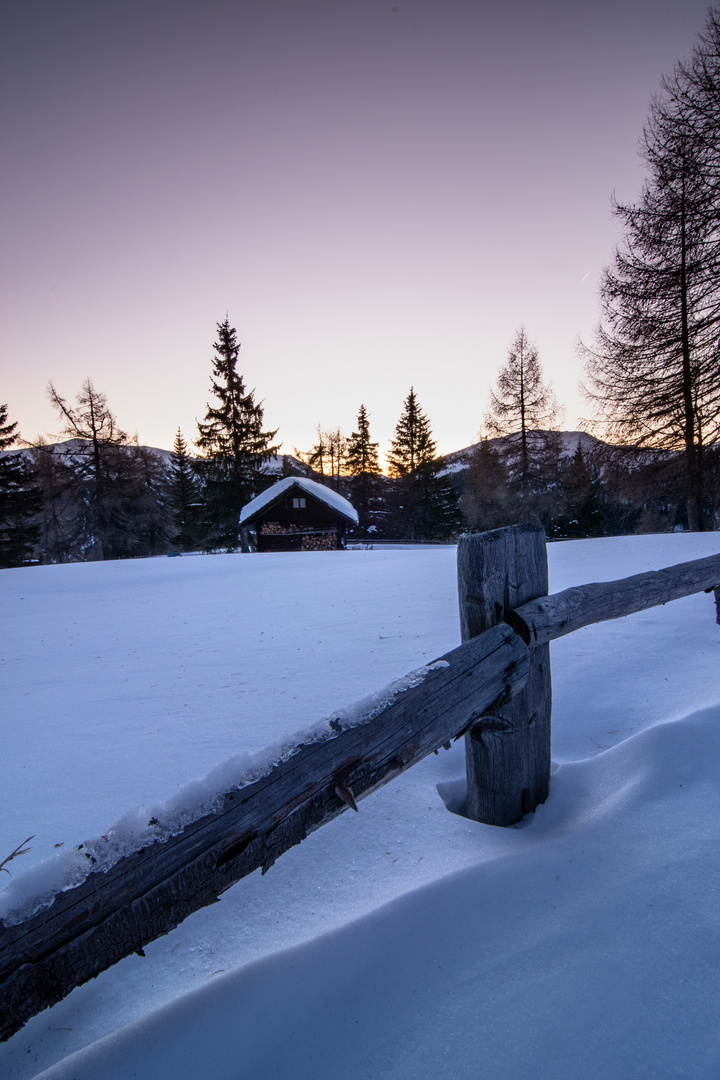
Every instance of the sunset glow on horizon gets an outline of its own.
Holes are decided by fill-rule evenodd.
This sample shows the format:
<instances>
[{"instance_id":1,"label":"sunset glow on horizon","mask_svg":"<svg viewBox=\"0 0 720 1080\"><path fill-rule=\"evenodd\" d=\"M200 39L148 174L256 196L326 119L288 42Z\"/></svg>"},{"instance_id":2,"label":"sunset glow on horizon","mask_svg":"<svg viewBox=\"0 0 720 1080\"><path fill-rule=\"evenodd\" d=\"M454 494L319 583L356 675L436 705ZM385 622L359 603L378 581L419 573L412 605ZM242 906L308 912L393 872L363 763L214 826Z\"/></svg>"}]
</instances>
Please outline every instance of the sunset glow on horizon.
<instances>
[{"instance_id":1,"label":"sunset glow on horizon","mask_svg":"<svg viewBox=\"0 0 720 1080\"><path fill-rule=\"evenodd\" d=\"M363 402L383 456L412 384L443 454L476 441L489 394L517 327L524 324L573 429L590 410L578 394L577 337L589 340L598 317L597 283L621 235L610 211L610 196L634 200L644 179L637 147L651 98L679 59L689 54L705 21L707 0L613 0L603 5L567 0L492 5L471 0L306 0L213 0L99 5L88 0L29 0L4 7L2 19L3 289L1 400L27 440L60 430L45 391L49 379L70 402L87 376L104 393L121 426L146 444L170 449L178 426L191 443L207 407L215 326L228 315L242 345L239 366L288 454L311 446L316 425L351 432Z\"/></svg>"}]
</instances>

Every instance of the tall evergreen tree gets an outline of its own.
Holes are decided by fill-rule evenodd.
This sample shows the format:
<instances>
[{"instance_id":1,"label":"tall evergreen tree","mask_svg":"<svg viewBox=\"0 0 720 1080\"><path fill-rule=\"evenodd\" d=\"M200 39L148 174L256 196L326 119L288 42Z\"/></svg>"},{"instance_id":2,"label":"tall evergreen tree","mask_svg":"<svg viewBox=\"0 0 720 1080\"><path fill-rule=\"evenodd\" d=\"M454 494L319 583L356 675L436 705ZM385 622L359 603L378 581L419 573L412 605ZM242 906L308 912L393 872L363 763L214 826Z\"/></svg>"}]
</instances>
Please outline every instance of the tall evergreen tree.
<instances>
[{"instance_id":1,"label":"tall evergreen tree","mask_svg":"<svg viewBox=\"0 0 720 1080\"><path fill-rule=\"evenodd\" d=\"M357 416L357 431L353 431L348 440L345 462L346 471L350 477L351 499L359 515L359 525L362 530L369 524L369 515L377 486L380 469L378 451L378 443L371 440L368 412L362 403Z\"/></svg>"},{"instance_id":2,"label":"tall evergreen tree","mask_svg":"<svg viewBox=\"0 0 720 1080\"><path fill-rule=\"evenodd\" d=\"M560 452L559 435L552 429L559 419L560 411L550 385L544 380L536 346L527 337L525 330L521 325L508 352L507 362L498 375L496 389L491 391L489 412L485 416L486 429L491 436L504 437L504 457L510 486L519 500L517 511L520 518L530 518L541 513L545 496L552 481Z\"/></svg>"},{"instance_id":3,"label":"tall evergreen tree","mask_svg":"<svg viewBox=\"0 0 720 1080\"><path fill-rule=\"evenodd\" d=\"M347 443L346 463L348 474L357 477L369 474L375 475L380 472L378 449L378 443L371 440L368 414L364 404L361 404L357 418L357 431L353 431Z\"/></svg>"},{"instance_id":4,"label":"tall evergreen tree","mask_svg":"<svg viewBox=\"0 0 720 1080\"><path fill-rule=\"evenodd\" d=\"M429 420L419 405L415 391L412 387L404 403L403 411L397 423L388 458L390 475L395 479L394 498L394 516L401 536L413 540L429 540L446 539L459 529L461 522L458 493L449 476L443 473L444 461L438 455Z\"/></svg>"},{"instance_id":5,"label":"tall evergreen tree","mask_svg":"<svg viewBox=\"0 0 720 1080\"><path fill-rule=\"evenodd\" d=\"M235 329L231 327L227 318L217 325L217 341L213 344L214 352L211 385L218 404L208 405L204 422L198 422L198 438L195 443L203 455L198 467L203 489L205 546L209 550L217 549L236 550L241 542L239 515L242 507L267 485L267 478L262 475L262 465L277 452L278 447L271 444L277 432L263 430L264 411L262 403L255 403L254 391L247 391L242 376L237 370L239 347Z\"/></svg>"},{"instance_id":6,"label":"tall evergreen tree","mask_svg":"<svg viewBox=\"0 0 720 1080\"><path fill-rule=\"evenodd\" d=\"M403 411L397 423L388 458L390 476L400 478L414 474L421 465L429 464L436 460L437 446L433 438L430 422L418 403L414 388L412 387L404 402Z\"/></svg>"},{"instance_id":7,"label":"tall evergreen tree","mask_svg":"<svg viewBox=\"0 0 720 1080\"><path fill-rule=\"evenodd\" d=\"M720 41L720 16L713 10L690 62L678 64L672 76L663 81L661 94L653 102L644 131L641 151L647 170L647 180L637 204L613 204L614 212L624 226L625 237L601 283L601 321L593 348L584 347L589 395L595 403L605 438L665 450L681 450L688 522L692 530L714 525L704 491L706 450L720 440L720 384L717 341L720 330Z\"/></svg>"},{"instance_id":8,"label":"tall evergreen tree","mask_svg":"<svg viewBox=\"0 0 720 1080\"><path fill-rule=\"evenodd\" d=\"M39 527L35 519L41 508L41 496L36 483L36 477L22 454L9 452L19 439L18 423L7 423L8 407L3 403L0 407L0 567L22 566L31 557L39 537Z\"/></svg>"},{"instance_id":9,"label":"tall evergreen tree","mask_svg":"<svg viewBox=\"0 0 720 1080\"><path fill-rule=\"evenodd\" d=\"M200 544L201 493L193 459L180 429L178 428L171 453L167 481L167 500L171 523L170 541L175 549L185 552L195 550Z\"/></svg>"}]
</instances>

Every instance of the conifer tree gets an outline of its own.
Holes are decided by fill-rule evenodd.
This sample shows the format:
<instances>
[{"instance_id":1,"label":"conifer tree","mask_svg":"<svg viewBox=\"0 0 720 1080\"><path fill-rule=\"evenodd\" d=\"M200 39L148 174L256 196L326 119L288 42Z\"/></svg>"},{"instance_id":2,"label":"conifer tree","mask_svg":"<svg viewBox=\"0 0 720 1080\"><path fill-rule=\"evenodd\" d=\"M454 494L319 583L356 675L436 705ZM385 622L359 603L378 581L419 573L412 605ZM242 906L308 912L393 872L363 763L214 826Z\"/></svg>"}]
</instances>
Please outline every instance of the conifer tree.
<instances>
[{"instance_id":1,"label":"conifer tree","mask_svg":"<svg viewBox=\"0 0 720 1080\"><path fill-rule=\"evenodd\" d=\"M396 425L395 436L391 443L391 450L388 456L389 471L391 476L399 478L414 474L421 465L428 465L436 459L437 445L432 436L430 421L420 407L413 386L404 402L403 411Z\"/></svg>"},{"instance_id":2,"label":"conifer tree","mask_svg":"<svg viewBox=\"0 0 720 1080\"><path fill-rule=\"evenodd\" d=\"M347 470L350 475L357 477L369 474L375 475L380 472L378 452L378 442L371 442L368 412L362 403L357 416L357 431L353 431L347 442L346 463Z\"/></svg>"},{"instance_id":3,"label":"conifer tree","mask_svg":"<svg viewBox=\"0 0 720 1080\"><path fill-rule=\"evenodd\" d=\"M7 453L19 441L18 423L7 423L8 415L7 405L3 403L0 407L0 486L0 567L22 566L30 558L39 537L39 526L35 519L41 508L41 497L36 482L36 477L21 453Z\"/></svg>"},{"instance_id":4,"label":"conifer tree","mask_svg":"<svg viewBox=\"0 0 720 1080\"><path fill-rule=\"evenodd\" d=\"M395 479L394 498L394 514L397 528L403 537L414 540L448 539L460 526L461 518L457 491L449 477L442 473L444 462L437 454L437 448L428 419L419 404L412 386L396 426L388 459L390 475Z\"/></svg>"},{"instance_id":5,"label":"conifer tree","mask_svg":"<svg viewBox=\"0 0 720 1080\"><path fill-rule=\"evenodd\" d=\"M360 528L366 528L380 470L377 442L372 442L370 435L369 417L365 405L361 404L357 419L357 431L353 431L347 442L345 465L350 481L351 499L358 513Z\"/></svg>"},{"instance_id":6,"label":"conifer tree","mask_svg":"<svg viewBox=\"0 0 720 1080\"><path fill-rule=\"evenodd\" d=\"M204 456L197 464L203 488L205 547L209 550L217 549L236 550L241 542L239 515L242 507L267 485L267 478L262 475L262 465L277 452L278 447L270 444L278 431L263 430L264 411L262 403L255 403L254 392L246 390L243 377L237 370L239 350L235 329L231 327L227 318L217 325L217 341L213 344L214 352L211 385L217 404L208 406L204 422L198 422L198 438L195 443Z\"/></svg>"},{"instance_id":7,"label":"conifer tree","mask_svg":"<svg viewBox=\"0 0 720 1080\"><path fill-rule=\"evenodd\" d=\"M185 552L196 549L200 541L200 513L201 507L200 488L193 461L180 428L178 428L170 457L167 499L171 522L171 543L177 550Z\"/></svg>"}]
</instances>

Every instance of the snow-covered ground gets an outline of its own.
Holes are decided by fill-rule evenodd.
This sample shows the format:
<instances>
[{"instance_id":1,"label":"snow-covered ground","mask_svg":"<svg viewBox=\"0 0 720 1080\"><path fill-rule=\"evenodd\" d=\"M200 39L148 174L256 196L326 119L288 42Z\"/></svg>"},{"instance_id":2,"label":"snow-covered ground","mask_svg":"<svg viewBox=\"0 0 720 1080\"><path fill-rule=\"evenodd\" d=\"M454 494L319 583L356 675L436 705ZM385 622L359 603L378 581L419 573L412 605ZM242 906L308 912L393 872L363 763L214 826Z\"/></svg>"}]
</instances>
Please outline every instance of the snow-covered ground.
<instances>
[{"instance_id":1,"label":"snow-covered ground","mask_svg":"<svg viewBox=\"0 0 720 1080\"><path fill-rule=\"evenodd\" d=\"M34 1019L0 1050L2 1078L183 1078L317 1080L518 1078L530 1072L540 1080L690 1077L716 1080L720 1072L719 978L720 974L720 637L712 597L702 594L622 620L582 630L552 645L554 699L553 774L549 801L517 829L499 830L469 822L446 809L462 796L463 745L425 761L284 855L266 876L252 875L175 930ZM442 654L459 642L454 548L202 557L0 571L5 632L0 650L0 695L4 714L0 859L33 832L32 851L10 864L16 889L25 869L105 830L134 804L155 805L236 752L255 752ZM619 538L550 545L551 589L617 577L719 552L720 535Z\"/></svg>"}]
</instances>

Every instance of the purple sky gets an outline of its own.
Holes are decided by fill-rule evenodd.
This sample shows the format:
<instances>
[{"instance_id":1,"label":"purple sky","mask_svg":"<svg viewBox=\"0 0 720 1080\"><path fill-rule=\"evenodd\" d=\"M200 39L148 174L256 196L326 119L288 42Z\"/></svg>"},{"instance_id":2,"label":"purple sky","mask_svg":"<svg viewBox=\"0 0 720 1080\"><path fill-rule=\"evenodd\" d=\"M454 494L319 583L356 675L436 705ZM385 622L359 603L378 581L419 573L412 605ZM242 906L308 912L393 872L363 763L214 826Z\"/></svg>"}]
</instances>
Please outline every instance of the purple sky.
<instances>
[{"instance_id":1,"label":"purple sky","mask_svg":"<svg viewBox=\"0 0 720 1080\"><path fill-rule=\"evenodd\" d=\"M6 0L2 7L2 376L0 398L26 438L59 430L44 390L49 379L71 400L88 374L107 397L122 426L148 444L170 448L178 425L190 441L206 408L215 325L227 312L242 344L239 368L265 404L267 425L278 428L286 452L311 445L315 423L350 431L363 401L383 453L412 383L443 452L475 442L494 379L520 322L538 345L543 368L567 408L566 428L588 411L577 395L576 337L589 337L597 318L597 277L621 235L609 211L611 192L632 200L643 179L637 146L651 96L678 59L689 53L705 20L706 0L519 0L492 4L477 0L142 0Z\"/></svg>"}]
</instances>

